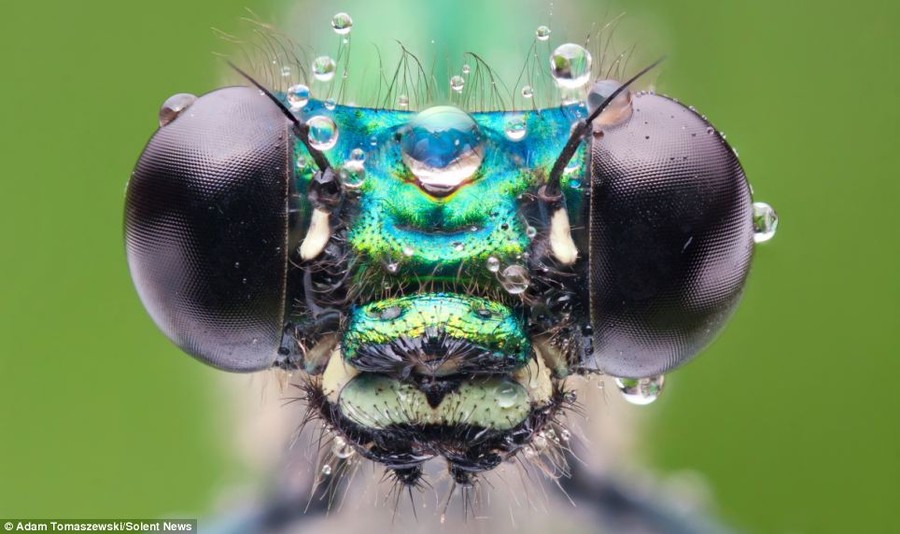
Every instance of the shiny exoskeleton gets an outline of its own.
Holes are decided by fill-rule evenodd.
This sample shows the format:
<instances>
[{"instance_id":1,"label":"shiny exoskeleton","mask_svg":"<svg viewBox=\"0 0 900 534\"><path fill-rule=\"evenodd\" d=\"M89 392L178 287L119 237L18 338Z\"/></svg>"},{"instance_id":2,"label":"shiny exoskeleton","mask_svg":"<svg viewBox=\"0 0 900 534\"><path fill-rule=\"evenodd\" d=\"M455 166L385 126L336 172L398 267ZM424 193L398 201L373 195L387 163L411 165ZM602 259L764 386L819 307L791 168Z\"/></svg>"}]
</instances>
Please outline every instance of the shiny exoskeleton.
<instances>
[{"instance_id":1,"label":"shiny exoskeleton","mask_svg":"<svg viewBox=\"0 0 900 534\"><path fill-rule=\"evenodd\" d=\"M244 372L276 368L303 370L310 409L355 452L390 467L400 482L416 485L427 459L443 456L455 481L465 484L530 444L537 434L554 424L571 399L564 384L568 375L598 372L629 379L652 378L685 363L709 343L736 307L748 272L755 237L749 187L735 153L704 117L672 99L650 93L623 93L594 121L552 192L546 187L551 170L577 122L585 119L593 102L534 111L467 113L452 106L435 106L419 113L305 102L285 114L290 98L281 94L282 108L256 88L228 87L193 100L156 132L141 156L126 192L125 234L129 266L141 299L160 329L185 352L222 370ZM597 82L590 96L609 94L610 82Z\"/></svg>"}]
</instances>

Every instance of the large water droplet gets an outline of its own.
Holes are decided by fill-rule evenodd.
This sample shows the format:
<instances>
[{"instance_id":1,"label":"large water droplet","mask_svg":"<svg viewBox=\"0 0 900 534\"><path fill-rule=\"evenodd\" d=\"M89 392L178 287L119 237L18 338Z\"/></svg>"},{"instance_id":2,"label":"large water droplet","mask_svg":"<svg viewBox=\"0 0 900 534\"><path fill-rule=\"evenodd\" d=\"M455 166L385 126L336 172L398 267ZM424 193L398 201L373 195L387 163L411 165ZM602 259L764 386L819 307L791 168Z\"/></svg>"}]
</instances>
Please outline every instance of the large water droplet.
<instances>
[{"instance_id":1,"label":"large water droplet","mask_svg":"<svg viewBox=\"0 0 900 534\"><path fill-rule=\"evenodd\" d=\"M338 138L338 130L333 120L326 116L319 115L311 118L307 124L309 128L309 141L311 146L318 150L327 150L334 147Z\"/></svg>"},{"instance_id":2,"label":"large water droplet","mask_svg":"<svg viewBox=\"0 0 900 534\"><path fill-rule=\"evenodd\" d=\"M160 127L165 126L175 120L179 115L193 104L198 99L194 95L186 93L179 93L170 97L164 102L160 108L158 118Z\"/></svg>"},{"instance_id":3,"label":"large water droplet","mask_svg":"<svg viewBox=\"0 0 900 534\"><path fill-rule=\"evenodd\" d=\"M504 129L506 137L512 141L519 141L524 138L527 132L527 128L526 123L522 115L515 114L508 117L505 124L505 129Z\"/></svg>"},{"instance_id":4,"label":"large water droplet","mask_svg":"<svg viewBox=\"0 0 900 534\"><path fill-rule=\"evenodd\" d=\"M540 25L536 30L535 34L537 39L541 41L546 41L549 39L551 32L550 28L545 25Z\"/></svg>"},{"instance_id":5,"label":"large water droplet","mask_svg":"<svg viewBox=\"0 0 900 534\"><path fill-rule=\"evenodd\" d=\"M343 35L347 34L351 31L353 23L352 19L349 14L343 12L339 12L332 17L331 25L336 34Z\"/></svg>"},{"instance_id":6,"label":"large water droplet","mask_svg":"<svg viewBox=\"0 0 900 534\"><path fill-rule=\"evenodd\" d=\"M520 265L514 264L506 267L499 275L501 285L509 293L514 295L523 293L528 287L530 283L527 269Z\"/></svg>"},{"instance_id":7,"label":"large water droplet","mask_svg":"<svg viewBox=\"0 0 900 534\"><path fill-rule=\"evenodd\" d=\"M312 71L315 78L320 81L325 82L329 81L334 77L336 70L336 65L334 60L329 56L320 56L315 59L312 64Z\"/></svg>"},{"instance_id":8,"label":"large water droplet","mask_svg":"<svg viewBox=\"0 0 900 534\"><path fill-rule=\"evenodd\" d=\"M778 224L778 217L776 212L769 204L762 202L753 202L753 219L754 243L763 243L773 238L776 232Z\"/></svg>"},{"instance_id":9,"label":"large water droplet","mask_svg":"<svg viewBox=\"0 0 900 534\"><path fill-rule=\"evenodd\" d=\"M497 405L501 408L509 408L515 405L519 397L519 389L516 385L509 383L504 383L496 391L496 399Z\"/></svg>"},{"instance_id":10,"label":"large water droplet","mask_svg":"<svg viewBox=\"0 0 900 534\"><path fill-rule=\"evenodd\" d=\"M624 378L615 378L616 384L626 401L635 405L647 405L655 401L662 392L664 384L664 374L651 377L638 379Z\"/></svg>"},{"instance_id":11,"label":"large water droplet","mask_svg":"<svg viewBox=\"0 0 900 534\"><path fill-rule=\"evenodd\" d=\"M582 46L572 43L566 43L556 48L552 54L550 60L551 74L559 87L566 89L575 89L584 85L590 77L592 59L590 53Z\"/></svg>"},{"instance_id":12,"label":"large water droplet","mask_svg":"<svg viewBox=\"0 0 900 534\"><path fill-rule=\"evenodd\" d=\"M625 88L610 102L593 123L596 131L600 127L619 124L630 118L632 114L632 96L630 90ZM589 92L587 98L588 111L592 113L614 92L621 86L620 82L613 80L601 80L594 83Z\"/></svg>"},{"instance_id":13,"label":"large water droplet","mask_svg":"<svg viewBox=\"0 0 900 534\"><path fill-rule=\"evenodd\" d=\"M457 93L460 93L464 90L465 80L462 76L456 75L450 78L450 86L453 91Z\"/></svg>"},{"instance_id":14,"label":"large water droplet","mask_svg":"<svg viewBox=\"0 0 900 534\"><path fill-rule=\"evenodd\" d=\"M404 162L417 179L423 189L434 195L445 195L453 191L474 174L480 166L483 158L482 136L475 122L468 114L457 108L449 106L437 106L425 110L418 114L410 122L401 139L401 153Z\"/></svg>"},{"instance_id":15,"label":"large water droplet","mask_svg":"<svg viewBox=\"0 0 900 534\"><path fill-rule=\"evenodd\" d=\"M309 87L303 84L296 84L287 89L287 99L291 110L296 111L304 107L308 103L310 95Z\"/></svg>"}]
</instances>

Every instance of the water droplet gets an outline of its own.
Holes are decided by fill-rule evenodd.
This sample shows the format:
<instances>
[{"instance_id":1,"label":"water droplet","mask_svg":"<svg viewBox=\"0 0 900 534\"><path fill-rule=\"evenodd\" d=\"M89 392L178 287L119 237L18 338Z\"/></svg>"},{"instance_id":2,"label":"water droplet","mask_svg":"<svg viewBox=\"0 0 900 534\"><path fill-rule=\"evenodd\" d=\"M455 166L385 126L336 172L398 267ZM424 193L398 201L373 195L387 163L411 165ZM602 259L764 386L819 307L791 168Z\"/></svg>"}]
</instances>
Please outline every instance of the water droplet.
<instances>
[{"instance_id":1,"label":"water droplet","mask_svg":"<svg viewBox=\"0 0 900 534\"><path fill-rule=\"evenodd\" d=\"M488 271L493 272L498 272L500 267L500 261L495 257L491 256L486 259L486 264Z\"/></svg>"},{"instance_id":2,"label":"water droplet","mask_svg":"<svg viewBox=\"0 0 900 534\"><path fill-rule=\"evenodd\" d=\"M590 77L592 59L590 53L582 46L572 43L566 43L556 48L550 57L551 74L559 87L566 89L575 89L584 85Z\"/></svg>"},{"instance_id":3,"label":"water droplet","mask_svg":"<svg viewBox=\"0 0 900 534\"><path fill-rule=\"evenodd\" d=\"M343 35L348 34L352 29L353 21L349 14L343 12L339 12L332 17L331 25L336 34Z\"/></svg>"},{"instance_id":4,"label":"water droplet","mask_svg":"<svg viewBox=\"0 0 900 534\"><path fill-rule=\"evenodd\" d=\"M332 473L332 467L328 464L324 464L321 469L321 472L323 476L330 476Z\"/></svg>"},{"instance_id":5,"label":"water droplet","mask_svg":"<svg viewBox=\"0 0 900 534\"><path fill-rule=\"evenodd\" d=\"M325 82L329 81L334 77L336 70L336 65L334 60L328 56L320 56L315 59L312 64L312 71L315 78L320 81Z\"/></svg>"},{"instance_id":6,"label":"water droplet","mask_svg":"<svg viewBox=\"0 0 900 534\"><path fill-rule=\"evenodd\" d=\"M626 88L619 93L607 106L594 122L594 127L610 126L622 123L632 116L632 96L630 90ZM588 110L592 113L614 92L620 87L621 83L615 80L599 80L592 85L587 97Z\"/></svg>"},{"instance_id":7,"label":"water droplet","mask_svg":"<svg viewBox=\"0 0 900 534\"><path fill-rule=\"evenodd\" d=\"M435 106L419 113L410 122L401 140L401 154L404 162L417 179L422 188L433 195L445 195L453 191L474 174L480 166L483 158L482 136L475 122L468 114L457 108L449 106Z\"/></svg>"},{"instance_id":8,"label":"water droplet","mask_svg":"<svg viewBox=\"0 0 900 534\"><path fill-rule=\"evenodd\" d=\"M283 66L281 69L281 76L285 78L289 78L291 76L292 72L291 67L289 66Z\"/></svg>"},{"instance_id":9,"label":"water droplet","mask_svg":"<svg viewBox=\"0 0 900 534\"><path fill-rule=\"evenodd\" d=\"M551 32L550 28L545 25L542 25L537 28L535 33L538 40L542 41L546 41L549 39Z\"/></svg>"},{"instance_id":10,"label":"water droplet","mask_svg":"<svg viewBox=\"0 0 900 534\"><path fill-rule=\"evenodd\" d=\"M615 378L616 384L626 401L635 405L647 405L655 401L662 392L664 384L664 375L659 375L651 377L637 379L623 378Z\"/></svg>"},{"instance_id":11,"label":"water droplet","mask_svg":"<svg viewBox=\"0 0 900 534\"><path fill-rule=\"evenodd\" d=\"M336 106L336 102L334 99L330 98L324 102L324 107L329 110L333 110Z\"/></svg>"},{"instance_id":12,"label":"water droplet","mask_svg":"<svg viewBox=\"0 0 900 534\"><path fill-rule=\"evenodd\" d=\"M465 80L462 76L456 75L450 78L450 86L453 91L457 93L461 93L465 84Z\"/></svg>"},{"instance_id":13,"label":"water droplet","mask_svg":"<svg viewBox=\"0 0 900 534\"><path fill-rule=\"evenodd\" d=\"M409 99L407 95L399 95L397 98L397 104L399 108L403 109L407 109L409 106Z\"/></svg>"},{"instance_id":14,"label":"water droplet","mask_svg":"<svg viewBox=\"0 0 900 534\"><path fill-rule=\"evenodd\" d=\"M364 165L361 161L349 160L342 165L339 171L339 176L343 185L347 188L352 189L357 189L361 187L365 181L366 174Z\"/></svg>"},{"instance_id":15,"label":"water droplet","mask_svg":"<svg viewBox=\"0 0 900 534\"><path fill-rule=\"evenodd\" d=\"M715 133L715 129L713 127L709 126L706 129L706 131L708 135L712 135Z\"/></svg>"},{"instance_id":16,"label":"water droplet","mask_svg":"<svg viewBox=\"0 0 900 534\"><path fill-rule=\"evenodd\" d=\"M166 126L178 117L181 113L192 105L198 99L194 95L186 93L178 93L168 98L161 106L158 117L160 127Z\"/></svg>"},{"instance_id":17,"label":"water droplet","mask_svg":"<svg viewBox=\"0 0 900 534\"><path fill-rule=\"evenodd\" d=\"M468 75L471 71L471 68L469 64L464 64L461 69L461 70L464 75Z\"/></svg>"},{"instance_id":18,"label":"water droplet","mask_svg":"<svg viewBox=\"0 0 900 534\"><path fill-rule=\"evenodd\" d=\"M380 318L383 320L391 320L395 319L400 316L402 311L399 306L390 306L381 311Z\"/></svg>"},{"instance_id":19,"label":"water droplet","mask_svg":"<svg viewBox=\"0 0 900 534\"><path fill-rule=\"evenodd\" d=\"M559 434L562 441L567 442L570 440L571 436L571 432L567 429L562 429Z\"/></svg>"},{"instance_id":20,"label":"water droplet","mask_svg":"<svg viewBox=\"0 0 900 534\"><path fill-rule=\"evenodd\" d=\"M410 246L407 246L403 247L402 252L404 256L411 257L415 254L415 250L411 247Z\"/></svg>"},{"instance_id":21,"label":"water droplet","mask_svg":"<svg viewBox=\"0 0 900 534\"><path fill-rule=\"evenodd\" d=\"M308 102L310 95L309 87L303 84L296 84L287 89L287 99L291 110L296 111L304 107Z\"/></svg>"},{"instance_id":22,"label":"water droplet","mask_svg":"<svg viewBox=\"0 0 900 534\"><path fill-rule=\"evenodd\" d=\"M776 232L778 224L778 217L776 212L769 204L762 202L754 202L752 220L753 220L754 240L755 243L763 243L773 238Z\"/></svg>"},{"instance_id":23,"label":"water droplet","mask_svg":"<svg viewBox=\"0 0 900 534\"><path fill-rule=\"evenodd\" d=\"M344 438L338 436L334 438L332 446L332 452L334 456L340 459L346 459L351 457L356 451L348 444Z\"/></svg>"},{"instance_id":24,"label":"water droplet","mask_svg":"<svg viewBox=\"0 0 900 534\"><path fill-rule=\"evenodd\" d=\"M526 236L530 238L534 238L537 234L537 231L535 227L531 226L527 226L526 229Z\"/></svg>"},{"instance_id":25,"label":"water droplet","mask_svg":"<svg viewBox=\"0 0 900 534\"><path fill-rule=\"evenodd\" d=\"M298 170L302 170L306 167L308 162L306 158L302 156L298 156L296 162L296 167Z\"/></svg>"},{"instance_id":26,"label":"water droplet","mask_svg":"<svg viewBox=\"0 0 900 534\"><path fill-rule=\"evenodd\" d=\"M515 264L506 267L500 274L500 283L507 292L514 295L523 293L528 287L530 283L528 272L523 266Z\"/></svg>"},{"instance_id":27,"label":"water droplet","mask_svg":"<svg viewBox=\"0 0 900 534\"><path fill-rule=\"evenodd\" d=\"M509 383L504 383L496 391L496 399L497 405L501 408L510 408L514 406L519 398L519 390L516 385Z\"/></svg>"},{"instance_id":28,"label":"water droplet","mask_svg":"<svg viewBox=\"0 0 900 534\"><path fill-rule=\"evenodd\" d=\"M365 153L361 148L356 148L351 151L350 155L350 159L353 161L363 163L366 157Z\"/></svg>"},{"instance_id":29,"label":"water droplet","mask_svg":"<svg viewBox=\"0 0 900 534\"><path fill-rule=\"evenodd\" d=\"M454 244L454 249L455 251L460 252L464 250L464 244L460 242L458 242Z\"/></svg>"},{"instance_id":30,"label":"water droplet","mask_svg":"<svg viewBox=\"0 0 900 534\"><path fill-rule=\"evenodd\" d=\"M333 120L325 116L313 116L307 123L309 130L308 134L310 145L317 150L328 150L335 146L338 138L338 130Z\"/></svg>"},{"instance_id":31,"label":"water droplet","mask_svg":"<svg viewBox=\"0 0 900 534\"><path fill-rule=\"evenodd\" d=\"M521 90L521 94L523 98L529 99L533 97L533 88L529 85L524 85Z\"/></svg>"},{"instance_id":32,"label":"water droplet","mask_svg":"<svg viewBox=\"0 0 900 534\"><path fill-rule=\"evenodd\" d=\"M515 114L508 117L505 126L505 134L508 139L512 141L519 141L524 138L527 132L527 128L526 123L522 115Z\"/></svg>"},{"instance_id":33,"label":"water droplet","mask_svg":"<svg viewBox=\"0 0 900 534\"><path fill-rule=\"evenodd\" d=\"M522 447L522 451L526 459L531 459L535 458L538 454L533 447L529 446Z\"/></svg>"},{"instance_id":34,"label":"water droplet","mask_svg":"<svg viewBox=\"0 0 900 534\"><path fill-rule=\"evenodd\" d=\"M531 444L534 449L538 451L542 451L546 449L549 445L548 441L546 437L543 433L538 433L532 440Z\"/></svg>"},{"instance_id":35,"label":"water droplet","mask_svg":"<svg viewBox=\"0 0 900 534\"><path fill-rule=\"evenodd\" d=\"M385 263L384 267L387 272L393 274L397 273L399 269L399 263L395 261L388 261L390 262Z\"/></svg>"}]
</instances>

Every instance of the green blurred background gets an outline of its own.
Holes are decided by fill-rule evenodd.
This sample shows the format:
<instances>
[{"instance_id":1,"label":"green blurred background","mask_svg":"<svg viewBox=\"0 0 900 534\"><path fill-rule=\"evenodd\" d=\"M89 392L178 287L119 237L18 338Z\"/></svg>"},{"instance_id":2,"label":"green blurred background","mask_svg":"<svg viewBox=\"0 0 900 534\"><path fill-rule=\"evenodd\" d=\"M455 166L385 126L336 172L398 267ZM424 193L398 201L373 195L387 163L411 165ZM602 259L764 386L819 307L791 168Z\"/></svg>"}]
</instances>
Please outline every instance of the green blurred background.
<instances>
[{"instance_id":1,"label":"green blurred background","mask_svg":"<svg viewBox=\"0 0 900 534\"><path fill-rule=\"evenodd\" d=\"M651 408L639 457L662 472L695 469L707 478L725 521L754 532L894 531L900 463L898 334L898 187L900 96L898 4L885 1L671 1L614 2L555 0L551 43L581 40L588 27L566 19L597 21L627 11L623 40L637 42L641 58L669 53L656 87L703 110L739 150L757 198L774 204L783 222L776 239L759 249L743 303L727 330L699 361L672 375L667 393ZM249 476L231 449L233 427L214 371L178 353L153 326L133 292L125 264L121 235L123 191L133 164L155 127L158 104L174 92L204 93L220 84L222 67L212 53L225 48L209 28L241 34L245 6L286 28L324 28L296 40L316 45L332 14L345 8L355 17L354 42L435 39L436 50L454 57L468 48L500 62L523 57L533 28L550 20L548 2L349 2L290 3L283 0L160 0L5 3L0 16L3 180L0 215L3 249L0 276L0 516L58 517L196 515L208 510L223 489Z\"/></svg>"}]
</instances>

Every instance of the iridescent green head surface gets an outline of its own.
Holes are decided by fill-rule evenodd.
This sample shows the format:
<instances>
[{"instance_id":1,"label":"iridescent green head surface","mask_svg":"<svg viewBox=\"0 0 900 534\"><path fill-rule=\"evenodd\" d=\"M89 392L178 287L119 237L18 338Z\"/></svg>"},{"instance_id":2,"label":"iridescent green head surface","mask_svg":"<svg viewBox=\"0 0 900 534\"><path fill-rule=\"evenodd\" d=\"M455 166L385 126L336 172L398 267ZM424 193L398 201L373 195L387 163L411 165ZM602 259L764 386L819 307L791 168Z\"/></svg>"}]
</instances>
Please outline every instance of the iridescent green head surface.
<instances>
[{"instance_id":1,"label":"iridescent green head surface","mask_svg":"<svg viewBox=\"0 0 900 534\"><path fill-rule=\"evenodd\" d=\"M550 446L546 437L564 425L561 416L574 399L565 382L574 375L601 372L613 375L628 400L645 405L659 394L665 373L693 358L724 325L739 300L755 242L770 238L776 219L768 205L752 202L744 174L733 151L705 118L677 101L650 93L633 93L619 81L599 79L589 85L591 57L583 47L569 43L554 50L550 73L573 102L541 110L471 112L439 103L416 112L352 106L312 98L302 83L274 94L252 79L257 88L229 87L201 96L177 95L165 103L158 130L140 158L127 191L125 235L131 272L144 304L162 330L190 355L224 370L246 372L274 367L301 371L310 411L336 438L342 457L353 452L386 466L400 483L419 485L424 462L442 456L455 483L470 485L475 476L526 450ZM318 79L333 76L335 65L318 57L312 68ZM450 86L462 92L463 77L454 77Z\"/></svg>"}]
</instances>

